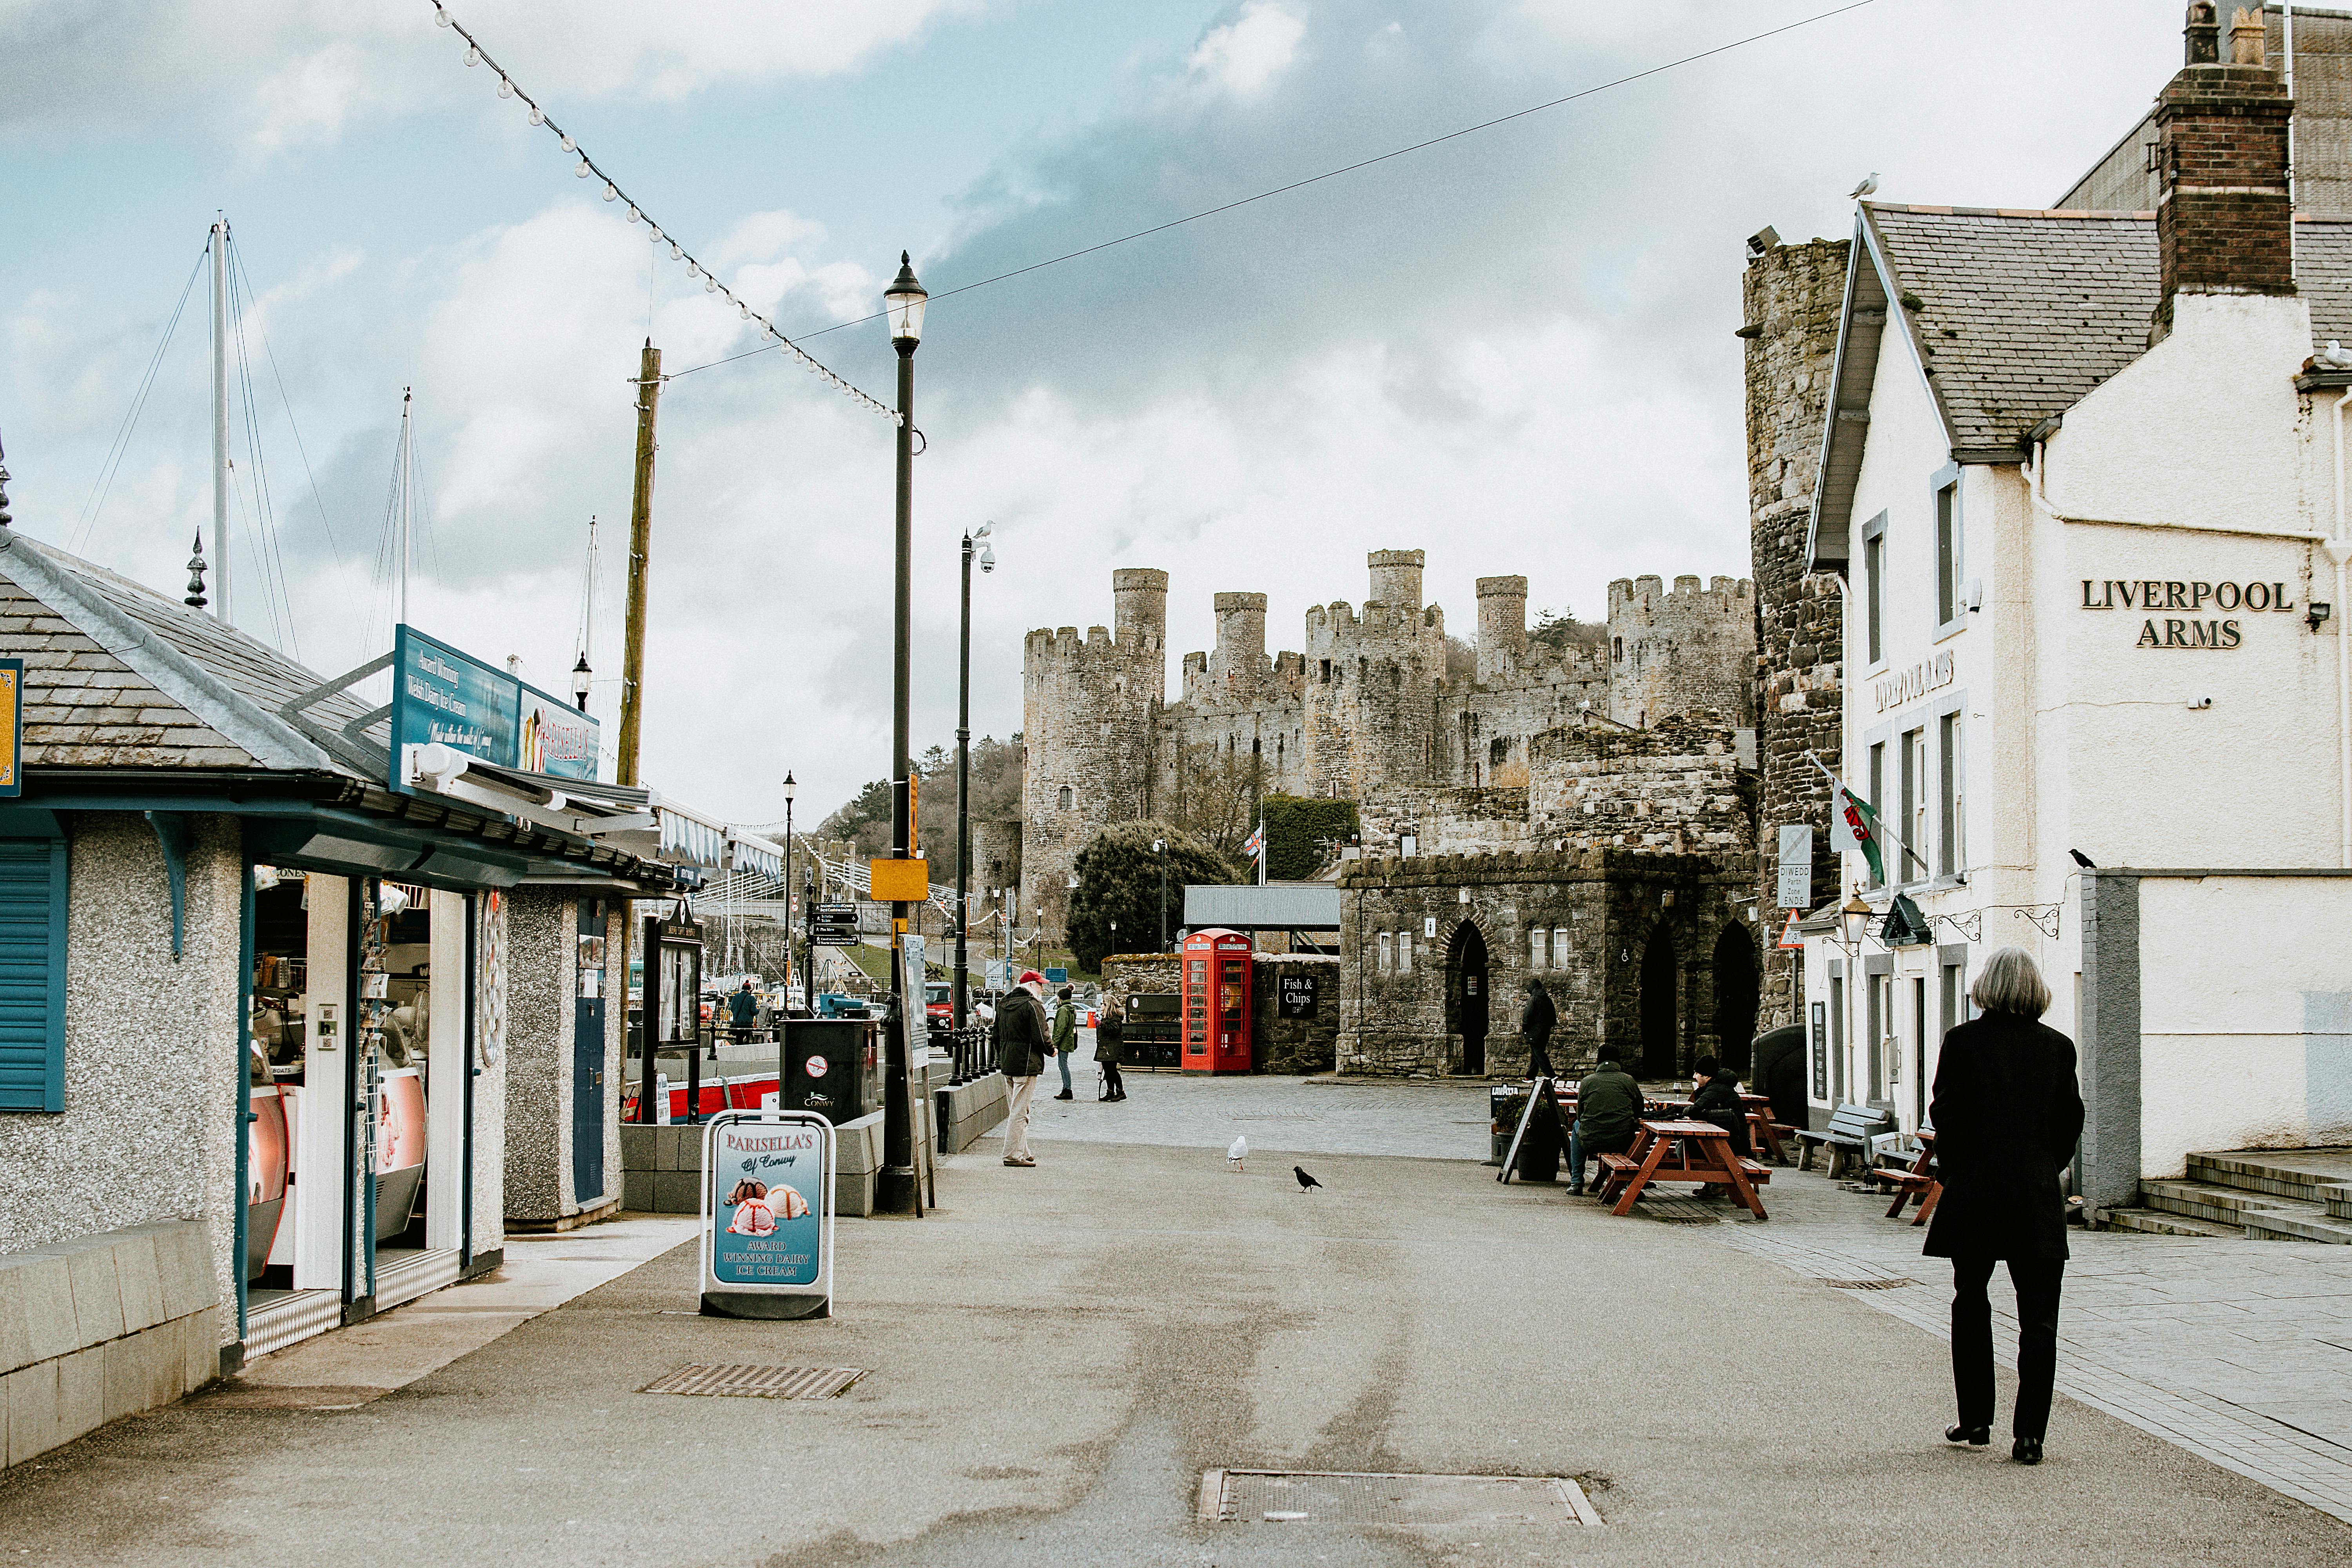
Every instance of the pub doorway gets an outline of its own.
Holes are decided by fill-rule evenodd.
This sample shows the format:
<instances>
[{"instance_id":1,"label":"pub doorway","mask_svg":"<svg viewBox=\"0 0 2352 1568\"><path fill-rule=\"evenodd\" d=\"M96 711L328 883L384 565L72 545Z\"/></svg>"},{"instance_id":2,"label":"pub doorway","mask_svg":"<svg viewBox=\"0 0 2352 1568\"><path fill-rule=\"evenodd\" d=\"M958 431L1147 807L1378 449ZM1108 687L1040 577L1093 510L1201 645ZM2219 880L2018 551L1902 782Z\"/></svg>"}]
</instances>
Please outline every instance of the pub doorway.
<instances>
[{"instance_id":1,"label":"pub doorway","mask_svg":"<svg viewBox=\"0 0 2352 1568\"><path fill-rule=\"evenodd\" d=\"M1462 1039L1460 1075L1485 1077L1490 1000L1489 953L1482 933L1474 922L1465 921L1458 927L1451 945L1448 964L1449 1011L1454 1015L1454 1030Z\"/></svg>"},{"instance_id":2,"label":"pub doorway","mask_svg":"<svg viewBox=\"0 0 2352 1568\"><path fill-rule=\"evenodd\" d=\"M1649 938L1642 962L1639 1003L1642 1040L1641 1078L1651 1080L1671 1079L1676 1075L1679 971L1672 927L1662 923Z\"/></svg>"}]
</instances>

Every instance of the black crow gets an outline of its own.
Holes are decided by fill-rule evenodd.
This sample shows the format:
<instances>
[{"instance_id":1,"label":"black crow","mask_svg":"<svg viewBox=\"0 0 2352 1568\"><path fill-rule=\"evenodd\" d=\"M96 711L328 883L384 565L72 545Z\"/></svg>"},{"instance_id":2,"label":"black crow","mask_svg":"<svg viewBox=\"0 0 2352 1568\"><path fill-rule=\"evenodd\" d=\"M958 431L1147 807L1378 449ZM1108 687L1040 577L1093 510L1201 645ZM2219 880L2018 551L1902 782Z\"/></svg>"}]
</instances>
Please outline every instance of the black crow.
<instances>
[{"instance_id":1,"label":"black crow","mask_svg":"<svg viewBox=\"0 0 2352 1568\"><path fill-rule=\"evenodd\" d=\"M1317 1188L1323 1184L1301 1167L1294 1165L1294 1173L1303 1191Z\"/></svg>"}]
</instances>

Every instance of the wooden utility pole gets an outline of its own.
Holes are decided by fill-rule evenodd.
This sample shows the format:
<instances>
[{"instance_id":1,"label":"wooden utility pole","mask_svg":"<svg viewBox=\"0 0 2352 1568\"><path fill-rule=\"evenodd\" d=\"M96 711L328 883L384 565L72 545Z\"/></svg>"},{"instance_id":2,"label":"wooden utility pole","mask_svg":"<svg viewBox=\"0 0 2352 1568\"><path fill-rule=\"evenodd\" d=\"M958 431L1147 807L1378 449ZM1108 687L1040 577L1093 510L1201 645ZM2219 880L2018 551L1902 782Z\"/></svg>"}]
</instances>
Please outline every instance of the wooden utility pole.
<instances>
[{"instance_id":1,"label":"wooden utility pole","mask_svg":"<svg viewBox=\"0 0 2352 1568\"><path fill-rule=\"evenodd\" d=\"M634 787L640 783L638 771L650 529L650 507L655 471L656 400L661 381L660 351L646 339L643 349L638 386L636 449L632 510L625 617L625 642L616 783Z\"/></svg>"}]
</instances>

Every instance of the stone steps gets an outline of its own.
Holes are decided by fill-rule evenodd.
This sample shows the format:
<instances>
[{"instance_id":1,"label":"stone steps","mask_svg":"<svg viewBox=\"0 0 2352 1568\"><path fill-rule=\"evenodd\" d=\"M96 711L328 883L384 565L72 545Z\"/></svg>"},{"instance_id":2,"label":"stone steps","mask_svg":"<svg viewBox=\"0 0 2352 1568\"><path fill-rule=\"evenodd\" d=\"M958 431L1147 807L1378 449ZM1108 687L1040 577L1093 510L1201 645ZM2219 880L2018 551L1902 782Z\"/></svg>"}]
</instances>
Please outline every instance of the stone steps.
<instances>
[{"instance_id":1,"label":"stone steps","mask_svg":"<svg viewBox=\"0 0 2352 1568\"><path fill-rule=\"evenodd\" d=\"M2141 1183L2142 1207L2115 1211L2109 1220L2116 1228L2165 1235L2352 1244L2352 1150L2294 1150L2291 1151L2237 1151L2189 1155L2187 1179L2151 1180Z\"/></svg>"}]
</instances>

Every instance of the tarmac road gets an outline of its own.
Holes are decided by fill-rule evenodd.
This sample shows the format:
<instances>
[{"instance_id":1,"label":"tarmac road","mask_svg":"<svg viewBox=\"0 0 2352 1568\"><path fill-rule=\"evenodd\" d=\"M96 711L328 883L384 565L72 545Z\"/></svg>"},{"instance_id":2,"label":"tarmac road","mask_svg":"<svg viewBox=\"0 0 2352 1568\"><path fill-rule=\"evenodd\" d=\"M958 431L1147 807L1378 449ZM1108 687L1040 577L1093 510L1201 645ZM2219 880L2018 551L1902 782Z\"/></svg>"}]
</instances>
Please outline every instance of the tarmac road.
<instances>
[{"instance_id":1,"label":"tarmac road","mask_svg":"<svg viewBox=\"0 0 2352 1568\"><path fill-rule=\"evenodd\" d=\"M1714 1238L1707 1228L1613 1217L1547 1187L1501 1186L1476 1163L1318 1154L1303 1158L1327 1188L1302 1194L1281 1159L1232 1175L1217 1152L1052 1142L1034 1171L1003 1168L992 1147L945 1163L942 1210L924 1221L843 1222L838 1318L793 1326L692 1317L693 1248L670 1252L376 1401L345 1411L258 1409L204 1399L121 1423L0 1479L0 1561L69 1564L1161 1564L1693 1562L2341 1564L2352 1559L2352 1529L2098 1413L2061 1400L2040 1469L1940 1442L1950 1404L1943 1345L1906 1323ZM1564 1474L1582 1478L1606 1524L1370 1533L1299 1523L1193 1523L1200 1472L1214 1466ZM818 1403L641 1394L646 1383L692 1360L870 1368L843 1398Z\"/></svg>"}]
</instances>

